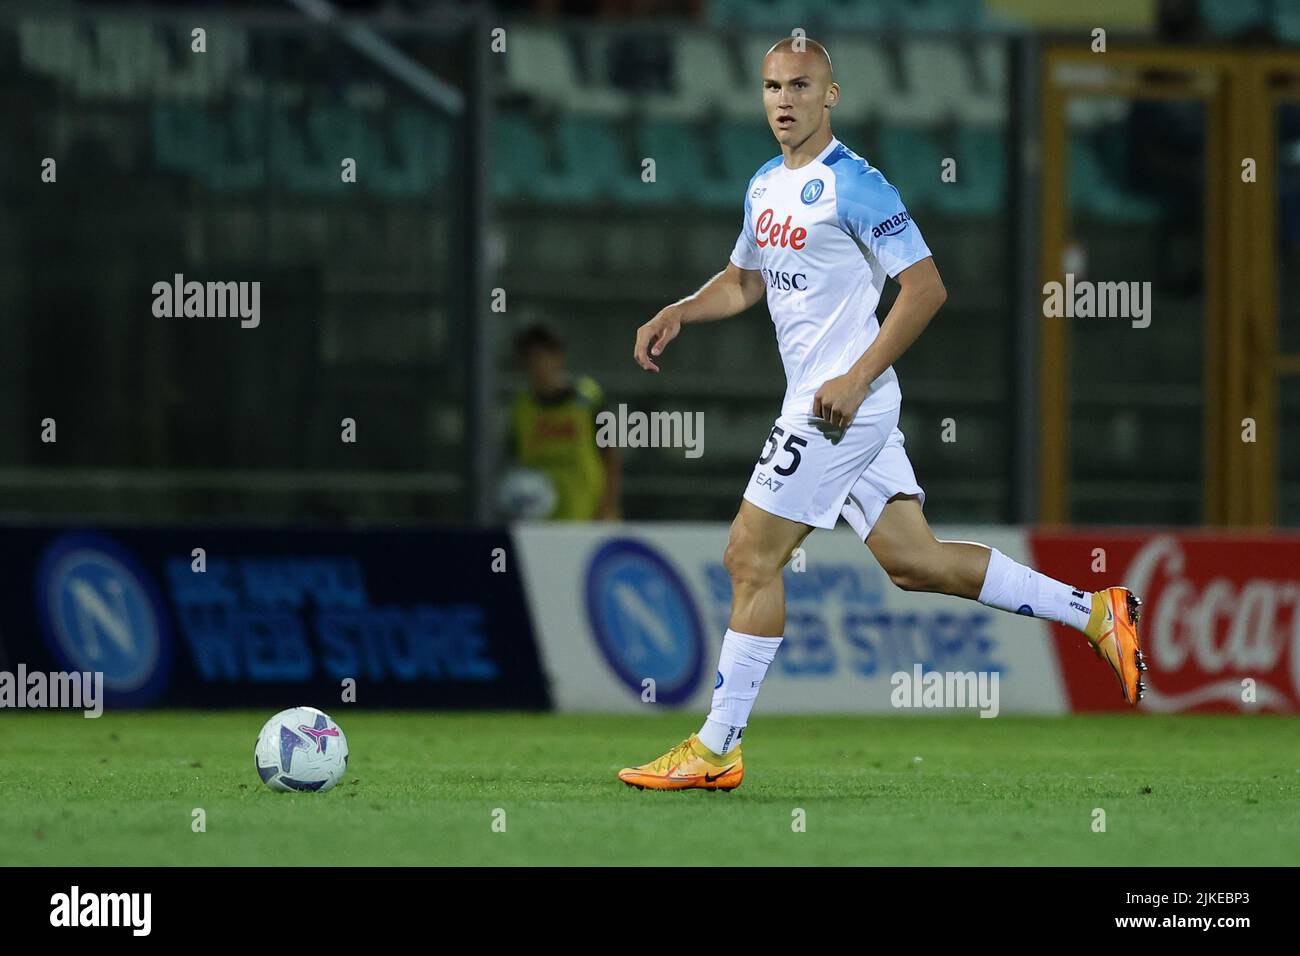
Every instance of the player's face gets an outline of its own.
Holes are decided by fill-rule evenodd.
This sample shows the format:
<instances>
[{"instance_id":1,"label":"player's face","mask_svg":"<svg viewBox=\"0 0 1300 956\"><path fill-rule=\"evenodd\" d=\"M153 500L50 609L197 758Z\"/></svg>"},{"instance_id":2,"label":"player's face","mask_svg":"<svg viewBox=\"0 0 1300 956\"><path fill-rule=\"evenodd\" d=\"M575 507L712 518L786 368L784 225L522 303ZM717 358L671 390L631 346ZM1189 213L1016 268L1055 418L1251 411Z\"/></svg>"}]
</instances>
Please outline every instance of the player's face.
<instances>
[{"instance_id":1,"label":"player's face","mask_svg":"<svg viewBox=\"0 0 1300 956\"><path fill-rule=\"evenodd\" d=\"M528 350L523 357L523 365L531 387L535 391L542 392L550 390L559 381L563 379L565 366L564 352L560 350L535 347Z\"/></svg>"},{"instance_id":2,"label":"player's face","mask_svg":"<svg viewBox=\"0 0 1300 956\"><path fill-rule=\"evenodd\" d=\"M798 53L782 51L769 54L763 64L763 90L765 108L769 125L781 146L795 148L827 124L827 106L835 101L839 88L832 83L823 59L809 52Z\"/></svg>"}]
</instances>

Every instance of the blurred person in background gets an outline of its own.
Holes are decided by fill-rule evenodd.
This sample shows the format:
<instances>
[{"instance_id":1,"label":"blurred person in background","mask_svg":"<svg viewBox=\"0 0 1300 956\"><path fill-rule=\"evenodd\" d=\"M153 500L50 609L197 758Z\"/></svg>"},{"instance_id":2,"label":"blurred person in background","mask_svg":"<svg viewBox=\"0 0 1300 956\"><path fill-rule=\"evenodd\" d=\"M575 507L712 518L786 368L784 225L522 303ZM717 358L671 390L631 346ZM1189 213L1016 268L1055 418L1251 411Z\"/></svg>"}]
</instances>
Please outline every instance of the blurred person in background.
<instances>
[{"instance_id":1,"label":"blurred person in background","mask_svg":"<svg viewBox=\"0 0 1300 956\"><path fill-rule=\"evenodd\" d=\"M527 378L528 386L518 391L511 405L508 443L510 458L517 467L542 473L549 480L555 491L555 504L544 517L550 520L588 521L593 520L615 521L620 518L621 463L615 447L598 448L596 416L604 409L604 393L590 376L572 376L567 366L563 340L552 330L538 323L521 330L515 338L514 353Z\"/></svg>"}]
</instances>

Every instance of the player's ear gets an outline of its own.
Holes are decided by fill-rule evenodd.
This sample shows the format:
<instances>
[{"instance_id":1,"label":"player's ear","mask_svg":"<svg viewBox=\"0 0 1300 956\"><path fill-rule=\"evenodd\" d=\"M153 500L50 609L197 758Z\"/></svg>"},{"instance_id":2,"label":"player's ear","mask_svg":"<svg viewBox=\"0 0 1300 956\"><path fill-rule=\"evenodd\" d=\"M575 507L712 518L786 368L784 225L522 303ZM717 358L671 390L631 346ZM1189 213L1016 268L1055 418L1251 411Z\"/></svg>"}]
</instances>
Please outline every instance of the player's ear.
<instances>
[{"instance_id":1,"label":"player's ear","mask_svg":"<svg viewBox=\"0 0 1300 956\"><path fill-rule=\"evenodd\" d=\"M837 104L839 96L839 88L837 83L833 82L828 89L825 104L826 108L834 107Z\"/></svg>"}]
</instances>

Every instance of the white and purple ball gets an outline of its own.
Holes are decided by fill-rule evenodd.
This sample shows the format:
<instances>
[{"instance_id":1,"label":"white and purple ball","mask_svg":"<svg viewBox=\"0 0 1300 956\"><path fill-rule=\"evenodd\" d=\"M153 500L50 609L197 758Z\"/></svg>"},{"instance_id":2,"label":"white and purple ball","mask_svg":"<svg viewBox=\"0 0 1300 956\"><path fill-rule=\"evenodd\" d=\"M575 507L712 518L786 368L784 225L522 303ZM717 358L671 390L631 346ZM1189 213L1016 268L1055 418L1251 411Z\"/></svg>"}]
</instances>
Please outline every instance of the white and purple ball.
<instances>
[{"instance_id":1,"label":"white and purple ball","mask_svg":"<svg viewBox=\"0 0 1300 956\"><path fill-rule=\"evenodd\" d=\"M348 761L348 744L340 727L322 711L309 707L297 707L280 712L265 723L258 735L254 751L256 769L263 783L276 791L325 791L334 787L345 773Z\"/></svg>"},{"instance_id":2,"label":"white and purple ball","mask_svg":"<svg viewBox=\"0 0 1300 956\"><path fill-rule=\"evenodd\" d=\"M555 508L558 500L557 490L551 478L539 469L516 467L508 470L502 477L497 487L498 507L505 518L512 520L537 520L547 518Z\"/></svg>"}]
</instances>

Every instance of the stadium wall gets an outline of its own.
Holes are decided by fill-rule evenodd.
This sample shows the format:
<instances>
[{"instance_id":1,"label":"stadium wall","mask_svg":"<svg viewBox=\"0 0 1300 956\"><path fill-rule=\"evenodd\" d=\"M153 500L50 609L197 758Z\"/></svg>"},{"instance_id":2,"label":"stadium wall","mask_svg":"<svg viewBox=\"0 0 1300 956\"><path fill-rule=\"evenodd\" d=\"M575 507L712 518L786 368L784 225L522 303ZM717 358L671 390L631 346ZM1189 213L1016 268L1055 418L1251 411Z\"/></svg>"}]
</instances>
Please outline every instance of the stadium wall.
<instances>
[{"instance_id":1,"label":"stadium wall","mask_svg":"<svg viewBox=\"0 0 1300 956\"><path fill-rule=\"evenodd\" d=\"M0 527L0 671L102 671L108 706L281 707L341 701L351 679L357 707L477 708L633 712L652 704L699 713L708 707L731 590L721 559L729 529L725 523L526 524L488 531L157 528ZM1112 675L1074 630L952 598L895 589L851 531L814 535L785 575L788 611L785 642L764 684L761 713L885 713L894 711L892 676L900 672L998 674L998 712L1051 714L1125 709ZM1032 530L952 526L939 529L940 537L983 541L1081 588L1124 582L1144 598L1143 636L1149 661L1144 711L1300 712L1300 535L1235 535L1216 532Z\"/></svg>"},{"instance_id":2,"label":"stadium wall","mask_svg":"<svg viewBox=\"0 0 1300 956\"><path fill-rule=\"evenodd\" d=\"M363 707L546 709L549 702L518 577L494 568L494 560L509 553L507 531L353 531L111 528L89 531L68 527L0 528L0 670L103 672L107 707L335 707L341 701Z\"/></svg>"},{"instance_id":3,"label":"stadium wall","mask_svg":"<svg viewBox=\"0 0 1300 956\"><path fill-rule=\"evenodd\" d=\"M1002 712L1056 713L1126 709L1110 669L1100 664L1080 634L1066 627L994 611L974 602L897 590L847 528L809 538L802 572L786 569L787 623L785 642L764 684L760 712L890 712L891 674L921 668L943 672L998 671ZM1300 711L1300 536L1126 531L1049 532L991 527L938 528L940 538L983 541L1058 578L1087 589L1123 582L1143 597L1148 691L1142 711ZM726 624L731 589L721 562L728 525L654 525L607 527L524 526L515 529L530 608L556 707L567 710L631 710L646 706L645 676L653 676L656 703L702 711L710 702L717 653Z\"/></svg>"}]
</instances>

